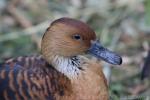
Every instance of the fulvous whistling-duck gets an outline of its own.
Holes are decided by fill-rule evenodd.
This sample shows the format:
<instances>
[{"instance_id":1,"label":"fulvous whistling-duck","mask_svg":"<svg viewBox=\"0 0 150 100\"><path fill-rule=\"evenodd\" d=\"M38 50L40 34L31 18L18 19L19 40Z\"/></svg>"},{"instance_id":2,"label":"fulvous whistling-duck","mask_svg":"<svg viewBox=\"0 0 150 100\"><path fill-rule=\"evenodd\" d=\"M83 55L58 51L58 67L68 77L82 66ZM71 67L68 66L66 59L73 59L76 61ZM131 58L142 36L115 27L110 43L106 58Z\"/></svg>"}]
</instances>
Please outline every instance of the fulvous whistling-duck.
<instances>
[{"instance_id":1,"label":"fulvous whistling-duck","mask_svg":"<svg viewBox=\"0 0 150 100\"><path fill-rule=\"evenodd\" d=\"M47 29L43 37L41 45L41 49L42 55L38 56L20 57L15 59L11 59L0 65L0 99L11 100L108 100L109 98L107 83L103 73L101 65L94 60L87 58L84 54L88 54L112 64L119 65L122 63L121 57L115 53L110 51L102 46L96 38L95 32L86 24L80 21L74 19L68 18L61 18L52 22L50 26Z\"/></svg>"}]
</instances>

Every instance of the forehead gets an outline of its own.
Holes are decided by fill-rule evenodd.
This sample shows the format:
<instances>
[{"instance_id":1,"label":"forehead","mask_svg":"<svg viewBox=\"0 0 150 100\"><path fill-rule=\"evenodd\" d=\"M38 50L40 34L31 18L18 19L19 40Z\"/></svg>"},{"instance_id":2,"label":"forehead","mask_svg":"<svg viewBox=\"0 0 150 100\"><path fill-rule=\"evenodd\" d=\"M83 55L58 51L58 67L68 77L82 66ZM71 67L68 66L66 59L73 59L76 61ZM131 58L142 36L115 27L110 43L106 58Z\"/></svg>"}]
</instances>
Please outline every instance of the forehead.
<instances>
[{"instance_id":1,"label":"forehead","mask_svg":"<svg viewBox=\"0 0 150 100\"><path fill-rule=\"evenodd\" d=\"M65 27L60 27L64 29L62 30L71 31L72 33L73 34L80 34L80 35L84 37L82 38L93 40L96 38L95 32L90 28L87 24L77 20L68 18L61 18L57 20L56 20L50 24L52 25L50 26L61 25Z\"/></svg>"}]
</instances>

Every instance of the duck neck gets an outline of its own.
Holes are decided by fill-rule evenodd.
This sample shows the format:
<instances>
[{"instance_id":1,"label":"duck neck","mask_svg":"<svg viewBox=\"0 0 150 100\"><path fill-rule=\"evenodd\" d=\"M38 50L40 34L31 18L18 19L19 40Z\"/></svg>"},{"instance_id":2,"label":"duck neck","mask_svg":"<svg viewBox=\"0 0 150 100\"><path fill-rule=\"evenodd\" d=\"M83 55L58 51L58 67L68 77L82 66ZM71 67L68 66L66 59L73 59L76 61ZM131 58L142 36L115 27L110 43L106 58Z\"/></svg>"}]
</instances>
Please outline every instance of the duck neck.
<instances>
[{"instance_id":1,"label":"duck neck","mask_svg":"<svg viewBox=\"0 0 150 100\"><path fill-rule=\"evenodd\" d=\"M51 58L51 62L50 62L54 67L54 68L65 75L69 78L75 78L80 74L81 70L83 70L81 66L83 62L82 61L80 57L78 56L66 57L55 55Z\"/></svg>"}]
</instances>

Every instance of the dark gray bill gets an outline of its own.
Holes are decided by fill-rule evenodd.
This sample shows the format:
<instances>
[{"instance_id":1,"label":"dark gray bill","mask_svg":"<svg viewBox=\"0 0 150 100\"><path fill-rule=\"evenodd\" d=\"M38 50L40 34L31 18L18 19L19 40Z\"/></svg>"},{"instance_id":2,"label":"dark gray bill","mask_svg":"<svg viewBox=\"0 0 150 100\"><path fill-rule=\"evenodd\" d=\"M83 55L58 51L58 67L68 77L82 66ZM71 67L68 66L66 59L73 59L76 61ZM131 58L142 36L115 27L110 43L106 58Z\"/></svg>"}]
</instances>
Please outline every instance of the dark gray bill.
<instances>
[{"instance_id":1,"label":"dark gray bill","mask_svg":"<svg viewBox=\"0 0 150 100\"><path fill-rule=\"evenodd\" d=\"M95 40L97 41L92 41L92 43L91 48L87 51L92 55L93 55L99 59L101 59L111 64L118 65L122 64L122 58L117 54L111 51L106 48L103 47L99 42L100 41Z\"/></svg>"}]
</instances>

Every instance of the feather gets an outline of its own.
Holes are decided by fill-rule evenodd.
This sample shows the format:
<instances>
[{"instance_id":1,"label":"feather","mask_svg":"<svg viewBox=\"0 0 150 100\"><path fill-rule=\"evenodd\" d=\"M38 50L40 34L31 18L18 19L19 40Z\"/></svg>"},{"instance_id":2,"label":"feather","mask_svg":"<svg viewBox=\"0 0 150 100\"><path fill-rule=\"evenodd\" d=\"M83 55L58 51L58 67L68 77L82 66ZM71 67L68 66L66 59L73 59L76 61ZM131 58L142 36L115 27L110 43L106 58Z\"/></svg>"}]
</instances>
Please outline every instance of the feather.
<instances>
[{"instance_id":1,"label":"feather","mask_svg":"<svg viewBox=\"0 0 150 100\"><path fill-rule=\"evenodd\" d=\"M69 95L71 93L70 82L68 78L56 70L50 65L40 56L30 56L28 57L19 57L15 59L10 59L5 62L5 63L0 65L0 98L11 99L15 100L30 99L34 99L51 100L65 96Z\"/></svg>"},{"instance_id":2,"label":"feather","mask_svg":"<svg viewBox=\"0 0 150 100\"><path fill-rule=\"evenodd\" d=\"M141 77L142 80L146 78L150 78L150 49L148 53L148 54L145 60L144 65L142 70Z\"/></svg>"}]
</instances>

